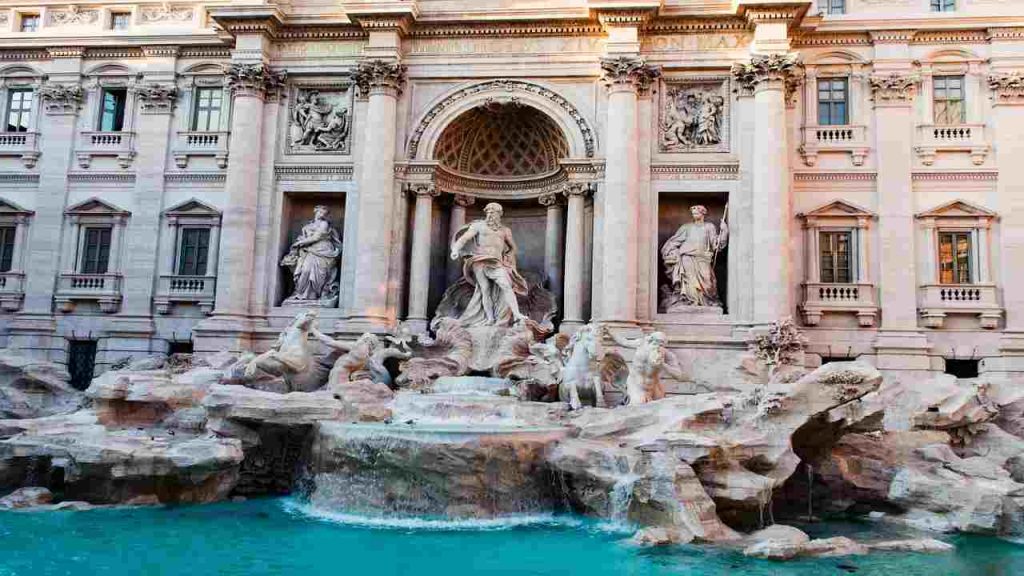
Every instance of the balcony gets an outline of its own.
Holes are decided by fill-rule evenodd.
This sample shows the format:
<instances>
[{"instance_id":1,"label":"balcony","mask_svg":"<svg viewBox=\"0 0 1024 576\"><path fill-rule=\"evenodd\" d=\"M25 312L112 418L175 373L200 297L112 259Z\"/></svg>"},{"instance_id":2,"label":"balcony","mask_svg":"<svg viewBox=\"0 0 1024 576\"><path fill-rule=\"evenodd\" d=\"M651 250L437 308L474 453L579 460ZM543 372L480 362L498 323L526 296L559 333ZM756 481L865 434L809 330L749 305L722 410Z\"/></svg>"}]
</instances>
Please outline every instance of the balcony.
<instances>
[{"instance_id":1,"label":"balcony","mask_svg":"<svg viewBox=\"0 0 1024 576\"><path fill-rule=\"evenodd\" d=\"M0 272L0 309L9 312L13 312L17 311L21 308L24 297L24 288L25 278L23 272L15 271Z\"/></svg>"},{"instance_id":2,"label":"balcony","mask_svg":"<svg viewBox=\"0 0 1024 576\"><path fill-rule=\"evenodd\" d=\"M847 284L827 283L805 283L802 310L805 324L812 326L818 325L823 314L842 313L851 313L857 316L859 325L863 327L873 326L878 313L878 309L874 285L869 283L851 283Z\"/></svg>"},{"instance_id":3,"label":"balcony","mask_svg":"<svg viewBox=\"0 0 1024 576\"><path fill-rule=\"evenodd\" d=\"M170 314L173 305L181 303L197 305L206 315L212 313L214 307L216 283L216 277L210 276L188 276L162 275L159 279L157 293L153 301L159 314Z\"/></svg>"},{"instance_id":4,"label":"balcony","mask_svg":"<svg viewBox=\"0 0 1024 576\"><path fill-rule=\"evenodd\" d=\"M122 278L120 274L94 274L64 273L59 276L57 289L54 298L58 308L63 312L72 312L78 302L87 301L96 302L104 313L113 313L118 311L122 299L121 292Z\"/></svg>"},{"instance_id":5,"label":"balcony","mask_svg":"<svg viewBox=\"0 0 1024 576\"><path fill-rule=\"evenodd\" d=\"M819 153L846 153L850 154L854 166L862 166L868 153L867 131L864 125L838 125L836 126L805 126L802 130L802 143L799 150L806 166L815 166Z\"/></svg>"},{"instance_id":6,"label":"balcony","mask_svg":"<svg viewBox=\"0 0 1024 576\"><path fill-rule=\"evenodd\" d=\"M963 124L946 126L932 125L920 125L917 129L916 153L924 165L929 166L933 165L937 154L941 152L965 152L969 154L974 165L979 165L983 164L990 150L985 133L985 124Z\"/></svg>"},{"instance_id":7,"label":"balcony","mask_svg":"<svg viewBox=\"0 0 1024 576\"><path fill-rule=\"evenodd\" d=\"M35 132L5 132L0 134L0 156L18 156L22 161L24 166L29 169L33 168L37 162L40 154L38 148L39 133Z\"/></svg>"},{"instance_id":8,"label":"balcony","mask_svg":"<svg viewBox=\"0 0 1024 576\"><path fill-rule=\"evenodd\" d=\"M921 286L919 290L919 313L926 327L933 328L941 328L947 315L952 314L977 315L982 328L996 329L1004 312L998 303L995 284L937 284Z\"/></svg>"},{"instance_id":9,"label":"balcony","mask_svg":"<svg viewBox=\"0 0 1024 576\"><path fill-rule=\"evenodd\" d=\"M134 132L89 131L80 133L80 140L76 155L79 166L84 169L89 167L94 156L112 156L116 157L119 165L123 168L129 168L135 155L134 148Z\"/></svg>"},{"instance_id":10,"label":"balcony","mask_svg":"<svg viewBox=\"0 0 1024 576\"><path fill-rule=\"evenodd\" d=\"M181 169L186 168L190 156L213 156L219 168L226 168L228 159L228 150L229 132L205 132L187 131L177 133L176 141L172 153L177 167Z\"/></svg>"}]
</instances>

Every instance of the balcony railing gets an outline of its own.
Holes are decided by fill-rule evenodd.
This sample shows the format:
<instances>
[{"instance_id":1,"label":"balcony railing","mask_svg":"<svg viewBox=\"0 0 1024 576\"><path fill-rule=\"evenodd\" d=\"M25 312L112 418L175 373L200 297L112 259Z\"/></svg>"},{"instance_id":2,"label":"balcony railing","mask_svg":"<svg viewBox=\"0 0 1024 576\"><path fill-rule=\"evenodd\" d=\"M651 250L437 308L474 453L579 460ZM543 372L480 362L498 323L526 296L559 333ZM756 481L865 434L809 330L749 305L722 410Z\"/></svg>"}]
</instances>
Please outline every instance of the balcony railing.
<instances>
[{"instance_id":1,"label":"balcony railing","mask_svg":"<svg viewBox=\"0 0 1024 576\"><path fill-rule=\"evenodd\" d=\"M0 272L0 308L11 313L20 309L24 298L24 284L25 280L24 273L19 271L10 271L6 272Z\"/></svg>"},{"instance_id":2,"label":"balcony railing","mask_svg":"<svg viewBox=\"0 0 1024 576\"><path fill-rule=\"evenodd\" d=\"M122 278L120 274L96 274L64 273L59 276L58 281L57 291L54 297L59 309L64 312L72 312L77 302L84 301L96 301L102 311L108 313L116 312L120 308Z\"/></svg>"},{"instance_id":3,"label":"balcony railing","mask_svg":"<svg viewBox=\"0 0 1024 576\"><path fill-rule=\"evenodd\" d=\"M947 315L952 314L965 314L978 316L982 327L992 329L997 327L1003 311L998 301L996 287L991 284L936 284L921 286L919 290L919 311L926 327L941 328Z\"/></svg>"},{"instance_id":4,"label":"balcony railing","mask_svg":"<svg viewBox=\"0 0 1024 576\"><path fill-rule=\"evenodd\" d=\"M20 156L26 168L33 168L38 160L39 156L38 144L39 134L35 132L0 132L0 156Z\"/></svg>"},{"instance_id":5,"label":"balcony railing","mask_svg":"<svg viewBox=\"0 0 1024 576\"><path fill-rule=\"evenodd\" d=\"M95 131L80 132L80 139L76 155L80 168L89 168L93 157L98 156L115 156L121 168L127 168L131 163L134 157L134 132Z\"/></svg>"},{"instance_id":6,"label":"balcony railing","mask_svg":"<svg viewBox=\"0 0 1024 576\"><path fill-rule=\"evenodd\" d=\"M802 130L802 143L799 150L807 166L815 166L819 153L849 153L855 166L862 166L869 150L866 127L862 125L838 125L834 126L805 126Z\"/></svg>"},{"instance_id":7,"label":"balcony railing","mask_svg":"<svg viewBox=\"0 0 1024 576\"><path fill-rule=\"evenodd\" d=\"M154 301L157 311L161 314L169 314L174 303L188 303L197 305L207 314L211 313L214 305L216 289L216 276L188 276L162 275L159 279L157 291Z\"/></svg>"},{"instance_id":8,"label":"balcony railing","mask_svg":"<svg viewBox=\"0 0 1024 576\"><path fill-rule=\"evenodd\" d=\"M210 132L186 131L177 133L176 141L173 151L175 162L178 168L187 168L189 156L214 156L219 167L225 168L227 163L229 132Z\"/></svg>"},{"instance_id":9,"label":"balcony railing","mask_svg":"<svg viewBox=\"0 0 1024 576\"><path fill-rule=\"evenodd\" d=\"M983 164L990 149L988 143L984 124L964 124L960 125L919 125L917 131L917 140L915 151L925 165L931 166L939 152L965 152L969 154L974 164L979 165Z\"/></svg>"},{"instance_id":10,"label":"balcony railing","mask_svg":"<svg viewBox=\"0 0 1024 576\"><path fill-rule=\"evenodd\" d=\"M817 325L824 314L831 313L851 313L857 316L859 325L866 327L873 326L878 313L878 309L874 285L869 283L805 283L802 310L805 323L811 326Z\"/></svg>"}]
</instances>

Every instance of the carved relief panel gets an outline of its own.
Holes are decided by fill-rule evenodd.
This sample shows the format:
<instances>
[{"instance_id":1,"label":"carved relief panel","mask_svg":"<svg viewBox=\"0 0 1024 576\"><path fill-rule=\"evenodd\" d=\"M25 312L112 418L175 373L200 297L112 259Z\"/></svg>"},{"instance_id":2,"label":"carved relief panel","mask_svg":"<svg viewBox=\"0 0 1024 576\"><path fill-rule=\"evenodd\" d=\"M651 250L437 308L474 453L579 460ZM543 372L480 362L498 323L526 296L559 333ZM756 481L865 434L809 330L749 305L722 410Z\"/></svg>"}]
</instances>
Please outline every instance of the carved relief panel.
<instances>
[{"instance_id":1,"label":"carved relief panel","mask_svg":"<svg viewBox=\"0 0 1024 576\"><path fill-rule=\"evenodd\" d=\"M659 129L659 150L664 153L729 152L729 117L730 105L728 77L694 77L666 78L660 106Z\"/></svg>"},{"instance_id":2,"label":"carved relief panel","mask_svg":"<svg viewBox=\"0 0 1024 576\"><path fill-rule=\"evenodd\" d=\"M318 86L311 85L295 87L289 106L289 127L287 135L286 150L292 154L350 154L352 148L350 139L352 119L353 84Z\"/></svg>"}]
</instances>

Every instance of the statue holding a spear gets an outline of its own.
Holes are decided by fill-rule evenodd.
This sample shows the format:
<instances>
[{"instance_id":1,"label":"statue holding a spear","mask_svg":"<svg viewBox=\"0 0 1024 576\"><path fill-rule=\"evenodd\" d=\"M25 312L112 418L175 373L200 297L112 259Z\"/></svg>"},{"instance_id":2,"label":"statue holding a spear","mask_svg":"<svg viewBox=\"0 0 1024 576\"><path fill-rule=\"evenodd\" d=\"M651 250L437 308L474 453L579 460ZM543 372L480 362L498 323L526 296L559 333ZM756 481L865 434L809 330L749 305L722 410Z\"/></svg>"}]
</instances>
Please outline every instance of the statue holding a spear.
<instances>
[{"instance_id":1,"label":"statue holding a spear","mask_svg":"<svg viewBox=\"0 0 1024 576\"><path fill-rule=\"evenodd\" d=\"M727 222L728 204L726 204L719 226L705 220L708 211L702 204L691 207L693 222L682 225L676 232L661 248L661 254L670 284L662 287L661 307L667 312L675 312L690 307L722 307L718 294L717 281L714 270L718 254L728 243L728 227Z\"/></svg>"}]
</instances>

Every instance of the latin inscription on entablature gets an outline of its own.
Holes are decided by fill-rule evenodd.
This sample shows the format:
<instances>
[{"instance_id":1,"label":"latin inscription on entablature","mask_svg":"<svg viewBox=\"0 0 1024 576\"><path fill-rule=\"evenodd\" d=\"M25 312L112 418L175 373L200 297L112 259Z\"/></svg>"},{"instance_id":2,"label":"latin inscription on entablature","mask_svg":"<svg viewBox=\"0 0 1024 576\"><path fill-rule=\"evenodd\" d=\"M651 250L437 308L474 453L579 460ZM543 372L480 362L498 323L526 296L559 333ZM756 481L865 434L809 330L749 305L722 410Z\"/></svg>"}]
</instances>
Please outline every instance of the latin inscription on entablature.
<instances>
[{"instance_id":1,"label":"latin inscription on entablature","mask_svg":"<svg viewBox=\"0 0 1024 576\"><path fill-rule=\"evenodd\" d=\"M752 40L752 36L748 34L732 33L724 33L720 34L692 34L658 35L644 36L641 41L641 51L646 52L687 52L743 49L749 46Z\"/></svg>"},{"instance_id":2,"label":"latin inscription on entablature","mask_svg":"<svg viewBox=\"0 0 1024 576\"><path fill-rule=\"evenodd\" d=\"M581 37L555 38L441 38L414 38L409 43L407 54L413 55L426 54L492 54L496 53L509 54L564 53L599 53L603 51L606 43L605 38L585 36Z\"/></svg>"},{"instance_id":3,"label":"latin inscription on entablature","mask_svg":"<svg viewBox=\"0 0 1024 576\"><path fill-rule=\"evenodd\" d=\"M308 58L342 56L351 56L360 54L365 44L361 41L343 42L336 41L314 42L284 42L276 45L275 58Z\"/></svg>"}]
</instances>

